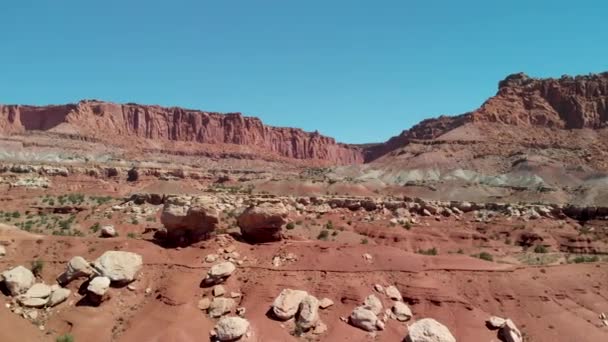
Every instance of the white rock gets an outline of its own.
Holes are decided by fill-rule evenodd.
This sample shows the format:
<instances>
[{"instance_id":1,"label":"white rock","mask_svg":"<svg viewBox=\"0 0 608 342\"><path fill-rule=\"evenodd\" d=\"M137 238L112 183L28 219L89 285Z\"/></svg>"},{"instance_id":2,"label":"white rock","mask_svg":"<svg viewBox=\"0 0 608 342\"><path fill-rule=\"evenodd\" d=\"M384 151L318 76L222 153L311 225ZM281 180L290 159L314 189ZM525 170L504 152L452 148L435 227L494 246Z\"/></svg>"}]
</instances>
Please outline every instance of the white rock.
<instances>
[{"instance_id":1,"label":"white rock","mask_svg":"<svg viewBox=\"0 0 608 342\"><path fill-rule=\"evenodd\" d=\"M56 280L61 284L66 284L75 279L81 277L90 277L95 274L97 274L97 272L82 256L76 256L71 258L66 267L66 269Z\"/></svg>"},{"instance_id":2,"label":"white rock","mask_svg":"<svg viewBox=\"0 0 608 342\"><path fill-rule=\"evenodd\" d=\"M60 288L53 291L48 301L48 306L52 307L57 305L63 302L70 296L71 292L69 289L61 288Z\"/></svg>"},{"instance_id":3,"label":"white rock","mask_svg":"<svg viewBox=\"0 0 608 342\"><path fill-rule=\"evenodd\" d=\"M216 261L219 257L217 254L210 254L205 257L205 262L210 263L212 263Z\"/></svg>"},{"instance_id":4,"label":"white rock","mask_svg":"<svg viewBox=\"0 0 608 342\"><path fill-rule=\"evenodd\" d=\"M116 237L117 235L117 233L115 227L112 225L104 225L106 226L102 226L100 232L101 233L101 237Z\"/></svg>"},{"instance_id":5,"label":"white rock","mask_svg":"<svg viewBox=\"0 0 608 342\"><path fill-rule=\"evenodd\" d=\"M287 289L283 289L279 295L274 301L272 307L274 315L279 319L283 320L287 320L295 316L298 311L300 304L308 294L306 291Z\"/></svg>"},{"instance_id":6,"label":"white rock","mask_svg":"<svg viewBox=\"0 0 608 342\"><path fill-rule=\"evenodd\" d=\"M221 285L216 285L215 287L214 285L212 292L214 297L219 297L224 295L225 293L225 288Z\"/></svg>"},{"instance_id":7,"label":"white rock","mask_svg":"<svg viewBox=\"0 0 608 342\"><path fill-rule=\"evenodd\" d=\"M375 284L374 287L375 291L379 292L380 293L384 293L384 289L382 285L378 284Z\"/></svg>"},{"instance_id":8,"label":"white rock","mask_svg":"<svg viewBox=\"0 0 608 342\"><path fill-rule=\"evenodd\" d=\"M214 328L215 334L216 339L220 341L234 341L238 339L247 334L250 324L247 320L240 317L232 316L230 317L224 317L220 319Z\"/></svg>"},{"instance_id":9,"label":"white rock","mask_svg":"<svg viewBox=\"0 0 608 342\"><path fill-rule=\"evenodd\" d=\"M221 282L227 278L236 270L236 266L232 262L226 261L227 262L222 262L214 265L210 268L205 279L205 283L212 284Z\"/></svg>"},{"instance_id":10,"label":"white rock","mask_svg":"<svg viewBox=\"0 0 608 342\"><path fill-rule=\"evenodd\" d=\"M297 318L297 323L300 327L306 331L315 326L319 319L318 308L319 310L319 303L318 299L313 296L308 295L301 301L299 309L299 314Z\"/></svg>"},{"instance_id":11,"label":"white rock","mask_svg":"<svg viewBox=\"0 0 608 342\"><path fill-rule=\"evenodd\" d=\"M499 334L505 342L523 342L523 338L521 333L514 323L511 319L507 319L506 318L505 323L501 329L500 328Z\"/></svg>"},{"instance_id":12,"label":"white rock","mask_svg":"<svg viewBox=\"0 0 608 342\"><path fill-rule=\"evenodd\" d=\"M37 283L35 284L29 288L23 296L25 297L32 298L46 298L50 296L52 291L51 287L50 286L43 283Z\"/></svg>"},{"instance_id":13,"label":"white rock","mask_svg":"<svg viewBox=\"0 0 608 342\"><path fill-rule=\"evenodd\" d=\"M394 301L392 309L392 313L398 321L406 321L410 319L413 315L410 309L407 305L402 302L398 301Z\"/></svg>"},{"instance_id":14,"label":"white rock","mask_svg":"<svg viewBox=\"0 0 608 342\"><path fill-rule=\"evenodd\" d=\"M325 309L333 305L334 305L334 303L331 299L327 298L324 298L319 301L319 306L321 309Z\"/></svg>"},{"instance_id":15,"label":"white rock","mask_svg":"<svg viewBox=\"0 0 608 342\"><path fill-rule=\"evenodd\" d=\"M495 316L491 316L487 321L487 322L492 328L497 329L501 328L505 325L506 321L504 318L499 317Z\"/></svg>"},{"instance_id":16,"label":"white rock","mask_svg":"<svg viewBox=\"0 0 608 342\"><path fill-rule=\"evenodd\" d=\"M375 331L377 328L376 324L378 320L377 315L372 311L362 306L360 306L355 308L349 317L349 320L352 325L366 331Z\"/></svg>"},{"instance_id":17,"label":"white rock","mask_svg":"<svg viewBox=\"0 0 608 342\"><path fill-rule=\"evenodd\" d=\"M27 291L34 284L35 278L32 272L28 269L22 266L18 266L13 268L2 273L0 278L4 280L6 287L13 296L21 294Z\"/></svg>"},{"instance_id":18,"label":"white rock","mask_svg":"<svg viewBox=\"0 0 608 342\"><path fill-rule=\"evenodd\" d=\"M403 300L402 296L400 292L396 287L391 285L392 286L388 286L385 291L387 296L391 299L397 301L401 301Z\"/></svg>"},{"instance_id":19,"label":"white rock","mask_svg":"<svg viewBox=\"0 0 608 342\"><path fill-rule=\"evenodd\" d=\"M27 307L39 308L43 307L47 304L48 300L49 299L43 298L35 298L21 297L19 300L22 306Z\"/></svg>"},{"instance_id":20,"label":"white rock","mask_svg":"<svg viewBox=\"0 0 608 342\"><path fill-rule=\"evenodd\" d=\"M365 253L364 255L363 253L363 258L367 261L372 261L373 257L369 253Z\"/></svg>"},{"instance_id":21,"label":"white rock","mask_svg":"<svg viewBox=\"0 0 608 342\"><path fill-rule=\"evenodd\" d=\"M206 297L203 298L199 300L197 305L199 309L205 311L209 309L211 302L210 298Z\"/></svg>"},{"instance_id":22,"label":"white rock","mask_svg":"<svg viewBox=\"0 0 608 342\"><path fill-rule=\"evenodd\" d=\"M212 300L208 310L210 317L214 318L218 318L230 312L234 307L236 303L232 298L217 297Z\"/></svg>"},{"instance_id":23,"label":"white rock","mask_svg":"<svg viewBox=\"0 0 608 342\"><path fill-rule=\"evenodd\" d=\"M429 318L424 318L413 323L409 328L409 341L414 342L456 342L456 340L447 327L433 319Z\"/></svg>"},{"instance_id":24,"label":"white rock","mask_svg":"<svg viewBox=\"0 0 608 342\"><path fill-rule=\"evenodd\" d=\"M383 307L382 303L378 297L372 294L367 297L366 297L364 301L363 306L365 308L372 311L373 313L377 315L382 312Z\"/></svg>"},{"instance_id":25,"label":"white rock","mask_svg":"<svg viewBox=\"0 0 608 342\"><path fill-rule=\"evenodd\" d=\"M109 288L111 281L111 279L107 277L103 276L97 276L90 281L87 288L87 291L101 297L106 293Z\"/></svg>"},{"instance_id":26,"label":"white rock","mask_svg":"<svg viewBox=\"0 0 608 342\"><path fill-rule=\"evenodd\" d=\"M135 253L122 251L106 251L94 262L94 266L100 273L102 275L109 278L112 282L123 283L131 282L135 279L143 264L143 261L141 255Z\"/></svg>"}]
</instances>

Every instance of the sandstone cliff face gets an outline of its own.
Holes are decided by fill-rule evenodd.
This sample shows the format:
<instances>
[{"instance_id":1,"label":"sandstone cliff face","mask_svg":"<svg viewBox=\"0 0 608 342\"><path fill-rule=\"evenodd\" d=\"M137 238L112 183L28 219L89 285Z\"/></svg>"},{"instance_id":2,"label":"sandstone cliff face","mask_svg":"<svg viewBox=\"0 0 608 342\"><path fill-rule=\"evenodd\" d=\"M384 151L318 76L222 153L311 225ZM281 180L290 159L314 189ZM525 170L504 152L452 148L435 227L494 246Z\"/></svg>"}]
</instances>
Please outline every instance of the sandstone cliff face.
<instances>
[{"instance_id":1,"label":"sandstone cliff face","mask_svg":"<svg viewBox=\"0 0 608 342\"><path fill-rule=\"evenodd\" d=\"M608 122L608 73L574 77L564 76L559 79L533 79L522 73L518 73L509 76L499 83L498 93L483 104L481 108L471 114L471 120L476 121L487 121L516 125L553 127L570 129L583 128L604 128Z\"/></svg>"},{"instance_id":2,"label":"sandstone cliff face","mask_svg":"<svg viewBox=\"0 0 608 342\"><path fill-rule=\"evenodd\" d=\"M588 128L593 129L608 127L608 72L606 73L574 77L564 76L559 79L533 79L522 73L510 75L500 82L497 94L488 100L477 110L457 116L444 116L425 120L383 143L374 145L365 149L365 161L370 162L415 140L430 140L467 123L479 123L486 122L506 124L515 127L544 127L562 129Z\"/></svg>"},{"instance_id":3,"label":"sandstone cliff face","mask_svg":"<svg viewBox=\"0 0 608 342\"><path fill-rule=\"evenodd\" d=\"M193 142L211 144L231 144L252 146L284 157L299 159L315 159L329 161L336 164L354 164L363 162L363 153L359 147L336 143L334 139L319 134L306 132L300 129L265 126L258 118L244 116L239 113L219 114L173 107L148 106L133 104L118 104L95 101L82 101L77 104L39 107L27 106L0 106L0 128L3 132L12 133L34 130L52 130L62 124L67 124L80 135L95 137L109 141L123 137L136 137L148 139Z\"/></svg>"}]
</instances>

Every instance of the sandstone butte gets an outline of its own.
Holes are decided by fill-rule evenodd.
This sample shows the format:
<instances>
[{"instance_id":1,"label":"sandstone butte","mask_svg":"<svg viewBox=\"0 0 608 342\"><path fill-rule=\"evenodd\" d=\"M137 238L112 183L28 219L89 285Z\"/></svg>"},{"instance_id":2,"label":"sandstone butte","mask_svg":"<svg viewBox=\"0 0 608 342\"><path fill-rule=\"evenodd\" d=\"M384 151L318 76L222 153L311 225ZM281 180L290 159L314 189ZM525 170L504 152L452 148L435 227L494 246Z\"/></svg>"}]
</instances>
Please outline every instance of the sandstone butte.
<instances>
[{"instance_id":1,"label":"sandstone butte","mask_svg":"<svg viewBox=\"0 0 608 342\"><path fill-rule=\"evenodd\" d=\"M499 83L497 94L489 99L478 110L455 116L442 116L424 121L381 144L353 145L337 143L334 139L315 132L306 132L300 129L266 126L259 118L243 116L240 112L223 114L173 107L162 107L153 105L117 104L92 100L84 100L75 104L40 106L16 105L0 105L0 133L23 133L29 131L46 131L94 138L112 143L121 139L137 138L158 141L178 141L223 146L231 145L251 147L268 154L295 159L326 161L335 165L358 164L374 160L412 140L423 139L433 139L448 131L465 124L487 122L526 127L546 127L558 129L603 128L608 121L608 72L583 76L563 76L558 79L534 79L522 73L509 75Z\"/></svg>"}]
</instances>

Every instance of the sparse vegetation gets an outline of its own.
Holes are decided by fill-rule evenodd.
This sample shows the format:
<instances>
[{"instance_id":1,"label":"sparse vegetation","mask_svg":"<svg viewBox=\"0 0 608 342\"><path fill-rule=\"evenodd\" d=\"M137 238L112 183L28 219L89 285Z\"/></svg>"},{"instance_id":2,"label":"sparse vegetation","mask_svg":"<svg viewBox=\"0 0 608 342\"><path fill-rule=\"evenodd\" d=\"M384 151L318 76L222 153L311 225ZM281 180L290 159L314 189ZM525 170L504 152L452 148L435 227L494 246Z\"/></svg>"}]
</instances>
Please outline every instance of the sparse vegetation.
<instances>
[{"instance_id":1,"label":"sparse vegetation","mask_svg":"<svg viewBox=\"0 0 608 342\"><path fill-rule=\"evenodd\" d=\"M32 273L36 276L40 276L44 267L44 262L38 259L38 260L33 261L31 265L31 269Z\"/></svg>"},{"instance_id":2,"label":"sparse vegetation","mask_svg":"<svg viewBox=\"0 0 608 342\"><path fill-rule=\"evenodd\" d=\"M367 238L363 238L361 241L361 244L368 244L369 242Z\"/></svg>"},{"instance_id":3,"label":"sparse vegetation","mask_svg":"<svg viewBox=\"0 0 608 342\"><path fill-rule=\"evenodd\" d=\"M438 254L438 250L434 247L432 247L432 248L424 250L422 249L420 249L416 252L419 254L434 256L435 256Z\"/></svg>"},{"instance_id":4,"label":"sparse vegetation","mask_svg":"<svg viewBox=\"0 0 608 342\"><path fill-rule=\"evenodd\" d=\"M589 256L588 256L581 255L577 256L569 262L576 263L588 263L595 262L599 261L599 257L597 255Z\"/></svg>"},{"instance_id":5,"label":"sparse vegetation","mask_svg":"<svg viewBox=\"0 0 608 342\"><path fill-rule=\"evenodd\" d=\"M473 256L483 260L490 261L494 261L494 260L493 256L489 253L484 251L478 254L474 255Z\"/></svg>"},{"instance_id":6,"label":"sparse vegetation","mask_svg":"<svg viewBox=\"0 0 608 342\"><path fill-rule=\"evenodd\" d=\"M99 222L97 222L91 226L90 229L92 232L96 233L100 230L101 226Z\"/></svg>"},{"instance_id":7,"label":"sparse vegetation","mask_svg":"<svg viewBox=\"0 0 608 342\"><path fill-rule=\"evenodd\" d=\"M318 234L317 239L322 240L327 240L329 236L329 231L327 230L323 230Z\"/></svg>"},{"instance_id":8,"label":"sparse vegetation","mask_svg":"<svg viewBox=\"0 0 608 342\"><path fill-rule=\"evenodd\" d=\"M137 238L137 235L135 233L131 232L127 234L128 239L129 238L133 238L133 239Z\"/></svg>"},{"instance_id":9,"label":"sparse vegetation","mask_svg":"<svg viewBox=\"0 0 608 342\"><path fill-rule=\"evenodd\" d=\"M534 249L534 252L537 253L547 253L548 251L548 249L543 245L536 245Z\"/></svg>"},{"instance_id":10,"label":"sparse vegetation","mask_svg":"<svg viewBox=\"0 0 608 342\"><path fill-rule=\"evenodd\" d=\"M56 342L73 342L75 341L74 337L70 334L66 334L59 336L56 338Z\"/></svg>"},{"instance_id":11,"label":"sparse vegetation","mask_svg":"<svg viewBox=\"0 0 608 342\"><path fill-rule=\"evenodd\" d=\"M295 224L293 222L289 222L288 224L287 222L286 229L291 230L295 228Z\"/></svg>"}]
</instances>

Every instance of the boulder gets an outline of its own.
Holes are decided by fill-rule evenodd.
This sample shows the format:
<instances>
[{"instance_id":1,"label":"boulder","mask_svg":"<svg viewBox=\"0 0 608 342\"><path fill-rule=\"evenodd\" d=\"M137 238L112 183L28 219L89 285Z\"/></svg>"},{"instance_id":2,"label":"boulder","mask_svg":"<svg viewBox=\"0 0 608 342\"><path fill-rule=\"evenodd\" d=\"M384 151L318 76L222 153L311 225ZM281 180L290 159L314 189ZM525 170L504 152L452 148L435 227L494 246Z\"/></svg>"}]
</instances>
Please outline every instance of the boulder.
<instances>
[{"instance_id":1,"label":"boulder","mask_svg":"<svg viewBox=\"0 0 608 342\"><path fill-rule=\"evenodd\" d=\"M106 225L102 227L100 233L101 237L116 237L117 235L117 233L115 227L112 225Z\"/></svg>"},{"instance_id":2,"label":"boulder","mask_svg":"<svg viewBox=\"0 0 608 342\"><path fill-rule=\"evenodd\" d=\"M392 313L395 319L402 322L407 321L412 318L413 315L410 309L407 305L400 301L395 301L391 310Z\"/></svg>"},{"instance_id":3,"label":"boulder","mask_svg":"<svg viewBox=\"0 0 608 342\"><path fill-rule=\"evenodd\" d=\"M46 298L50 296L52 291L50 286L43 283L36 283L27 290L23 296L29 298Z\"/></svg>"},{"instance_id":4,"label":"boulder","mask_svg":"<svg viewBox=\"0 0 608 342\"><path fill-rule=\"evenodd\" d=\"M236 304L235 300L231 298L217 297L212 300L208 310L208 314L213 318L217 318L222 316L230 312L234 308Z\"/></svg>"},{"instance_id":5,"label":"boulder","mask_svg":"<svg viewBox=\"0 0 608 342\"><path fill-rule=\"evenodd\" d=\"M22 306L30 308L41 308L47 305L48 299L46 298L35 298L21 297L20 299L19 297L19 302Z\"/></svg>"},{"instance_id":6,"label":"boulder","mask_svg":"<svg viewBox=\"0 0 608 342\"><path fill-rule=\"evenodd\" d=\"M281 320L286 320L290 319L295 316L299 309L301 302L309 295L306 291L287 289L283 289L277 298L276 297L272 305L272 310L275 317Z\"/></svg>"},{"instance_id":7,"label":"boulder","mask_svg":"<svg viewBox=\"0 0 608 342\"><path fill-rule=\"evenodd\" d=\"M233 341L237 340L246 335L250 327L250 323L245 319L240 317L234 316L221 318L214 327L215 337L218 341Z\"/></svg>"},{"instance_id":8,"label":"boulder","mask_svg":"<svg viewBox=\"0 0 608 342\"><path fill-rule=\"evenodd\" d=\"M369 332L375 331L377 328L377 323L378 319L376 314L372 311L362 306L360 306L355 308L349 317L349 322L354 326Z\"/></svg>"},{"instance_id":9,"label":"boulder","mask_svg":"<svg viewBox=\"0 0 608 342\"><path fill-rule=\"evenodd\" d=\"M433 319L429 318L424 318L413 323L409 328L409 332L406 341L411 342L456 342L456 340L447 327Z\"/></svg>"},{"instance_id":10,"label":"boulder","mask_svg":"<svg viewBox=\"0 0 608 342\"><path fill-rule=\"evenodd\" d=\"M391 299L397 301L401 301L403 300L402 296L400 292L396 287L391 285L392 286L388 286L385 290L386 295Z\"/></svg>"},{"instance_id":11,"label":"boulder","mask_svg":"<svg viewBox=\"0 0 608 342\"><path fill-rule=\"evenodd\" d=\"M203 311L207 311L209 309L211 302L210 298L208 297L204 297L198 301L197 307L201 310Z\"/></svg>"},{"instance_id":12,"label":"boulder","mask_svg":"<svg viewBox=\"0 0 608 342\"><path fill-rule=\"evenodd\" d=\"M372 294L365 298L363 305L363 307L371 311L375 314L377 315L382 312L383 307L382 303L378 297Z\"/></svg>"},{"instance_id":13,"label":"boulder","mask_svg":"<svg viewBox=\"0 0 608 342\"><path fill-rule=\"evenodd\" d=\"M96 270L102 275L109 278L113 282L120 284L125 284L133 281L143 265L143 261L141 255L135 253L122 251L105 251L99 258L95 260L93 264Z\"/></svg>"},{"instance_id":14,"label":"boulder","mask_svg":"<svg viewBox=\"0 0 608 342\"><path fill-rule=\"evenodd\" d=\"M111 280L110 278L103 276L97 276L90 281L87 287L87 297L93 305L99 305L104 299L106 293L110 286Z\"/></svg>"},{"instance_id":15,"label":"boulder","mask_svg":"<svg viewBox=\"0 0 608 342\"><path fill-rule=\"evenodd\" d=\"M52 307L57 305L63 302L70 296L71 292L69 289L62 288L58 288L53 291L50 296L48 300L48 306Z\"/></svg>"},{"instance_id":16,"label":"boulder","mask_svg":"<svg viewBox=\"0 0 608 342\"><path fill-rule=\"evenodd\" d=\"M319 306L321 309L325 309L333 305L334 305L334 303L331 299L327 298L324 298L319 301Z\"/></svg>"},{"instance_id":17,"label":"boulder","mask_svg":"<svg viewBox=\"0 0 608 342\"><path fill-rule=\"evenodd\" d=\"M521 333L514 323L511 319L506 319L504 325L500 329L498 334L503 342L523 342L523 337Z\"/></svg>"},{"instance_id":18,"label":"boulder","mask_svg":"<svg viewBox=\"0 0 608 342\"><path fill-rule=\"evenodd\" d=\"M29 288L33 286L35 279L33 273L28 269L22 266L18 266L13 268L2 273L0 279L3 279L5 285L8 290L13 296L21 294L26 292Z\"/></svg>"},{"instance_id":19,"label":"boulder","mask_svg":"<svg viewBox=\"0 0 608 342\"><path fill-rule=\"evenodd\" d=\"M299 313L297 319L297 323L299 327L306 331L314 327L319 319L319 312L318 314L319 307L319 303L318 299L311 295L307 295L301 302L299 306Z\"/></svg>"},{"instance_id":20,"label":"boulder","mask_svg":"<svg viewBox=\"0 0 608 342\"><path fill-rule=\"evenodd\" d=\"M236 270L236 266L230 261L225 261L227 262L222 262L214 265L210 268L204 281L206 284L210 285L220 283L224 281L227 278Z\"/></svg>"},{"instance_id":21,"label":"boulder","mask_svg":"<svg viewBox=\"0 0 608 342\"><path fill-rule=\"evenodd\" d=\"M97 274L97 272L84 258L79 256L74 256L76 257L71 258L66 267L66 269L57 279L58 283L64 285L68 283L74 279L82 277L90 277Z\"/></svg>"},{"instance_id":22,"label":"boulder","mask_svg":"<svg viewBox=\"0 0 608 342\"><path fill-rule=\"evenodd\" d=\"M271 203L267 202L256 206L252 206L246 209L238 218L237 223L240 228L242 236L247 240L253 242L261 242L278 241L282 239L282 227L286 222L288 211L282 203Z\"/></svg>"},{"instance_id":23,"label":"boulder","mask_svg":"<svg viewBox=\"0 0 608 342\"><path fill-rule=\"evenodd\" d=\"M173 196L166 199L161 215L161 222L167 230L167 237L171 242L186 243L191 243L199 241L208 237L210 233L215 230L219 222L219 212L216 207L216 201L213 197L203 196L189 198L181 196Z\"/></svg>"},{"instance_id":24,"label":"boulder","mask_svg":"<svg viewBox=\"0 0 608 342\"><path fill-rule=\"evenodd\" d=\"M212 293L214 297L219 297L224 295L226 291L225 292L225 288L221 285L217 285L213 287Z\"/></svg>"}]
</instances>

